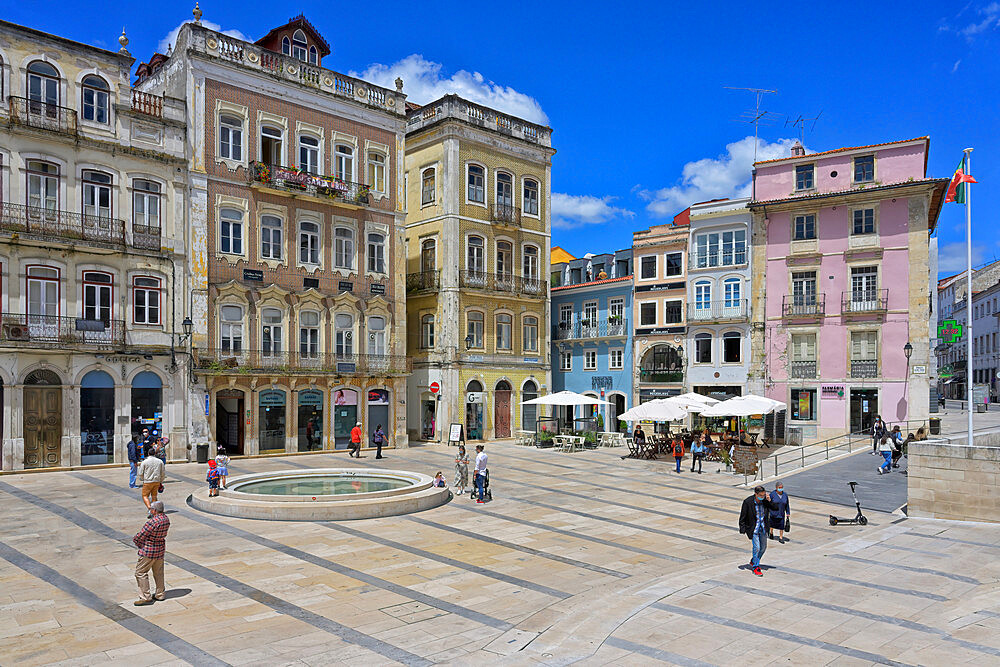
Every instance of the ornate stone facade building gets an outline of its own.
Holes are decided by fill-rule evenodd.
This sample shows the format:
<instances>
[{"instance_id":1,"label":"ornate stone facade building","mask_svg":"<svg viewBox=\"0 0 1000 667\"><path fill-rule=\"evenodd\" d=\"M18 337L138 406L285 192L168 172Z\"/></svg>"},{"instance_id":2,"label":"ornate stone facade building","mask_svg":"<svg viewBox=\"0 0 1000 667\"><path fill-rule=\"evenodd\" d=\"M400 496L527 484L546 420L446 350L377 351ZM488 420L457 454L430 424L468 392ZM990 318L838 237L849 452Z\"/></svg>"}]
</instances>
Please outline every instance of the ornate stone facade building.
<instances>
[{"instance_id":1,"label":"ornate stone facade building","mask_svg":"<svg viewBox=\"0 0 1000 667\"><path fill-rule=\"evenodd\" d=\"M405 352L402 162L406 102L399 83L390 91L321 66L330 46L301 15L252 43L217 33L197 21L183 25L171 54L157 54L139 70L141 89L189 98L191 197L191 301L198 385L189 398L198 413L191 426L194 441L224 445L232 455L348 448L350 429L361 421L368 442L380 423L391 446L407 445L403 404L409 367Z\"/></svg>"},{"instance_id":2,"label":"ornate stone facade building","mask_svg":"<svg viewBox=\"0 0 1000 667\"><path fill-rule=\"evenodd\" d=\"M184 457L188 417L185 399L188 357L174 347L189 311L182 296L186 291L185 105L183 98L145 94L130 87L131 58L124 33L117 54L0 20L0 238L0 424L3 470L126 462L127 441L143 427L171 435L170 458Z\"/></svg>"}]
</instances>

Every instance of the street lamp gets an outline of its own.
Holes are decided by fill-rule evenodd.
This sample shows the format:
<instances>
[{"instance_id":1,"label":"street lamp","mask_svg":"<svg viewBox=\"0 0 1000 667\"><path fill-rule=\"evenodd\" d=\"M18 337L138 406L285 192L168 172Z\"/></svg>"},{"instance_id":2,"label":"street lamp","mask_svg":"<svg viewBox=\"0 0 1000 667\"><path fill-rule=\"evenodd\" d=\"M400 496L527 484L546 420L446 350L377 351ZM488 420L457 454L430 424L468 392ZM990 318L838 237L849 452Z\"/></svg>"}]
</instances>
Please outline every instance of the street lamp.
<instances>
[{"instance_id":1,"label":"street lamp","mask_svg":"<svg viewBox=\"0 0 1000 667\"><path fill-rule=\"evenodd\" d=\"M908 363L913 351L913 347L910 342L907 342L903 348L904 355Z\"/></svg>"},{"instance_id":2,"label":"street lamp","mask_svg":"<svg viewBox=\"0 0 1000 667\"><path fill-rule=\"evenodd\" d=\"M172 331L171 338L171 363L169 369L171 373L175 373L178 368L175 355L175 344L180 345L190 340L193 332L193 322L189 316L186 316L181 324L184 334L179 334ZM192 364L189 362L189 370L190 380L193 384L196 380Z\"/></svg>"},{"instance_id":3,"label":"street lamp","mask_svg":"<svg viewBox=\"0 0 1000 667\"><path fill-rule=\"evenodd\" d=\"M472 336L473 335L469 334L464 339L467 351L468 350L470 350L472 345L474 341Z\"/></svg>"}]
</instances>

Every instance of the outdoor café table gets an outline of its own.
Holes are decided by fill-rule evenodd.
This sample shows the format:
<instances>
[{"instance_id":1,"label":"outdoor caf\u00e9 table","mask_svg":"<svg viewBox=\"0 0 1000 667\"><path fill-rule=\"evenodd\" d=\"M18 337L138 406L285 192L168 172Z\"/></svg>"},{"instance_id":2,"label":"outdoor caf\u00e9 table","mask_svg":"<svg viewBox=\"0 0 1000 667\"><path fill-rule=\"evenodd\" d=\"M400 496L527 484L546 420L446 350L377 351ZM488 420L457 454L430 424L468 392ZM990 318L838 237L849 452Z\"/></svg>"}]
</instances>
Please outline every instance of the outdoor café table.
<instances>
[{"instance_id":1,"label":"outdoor caf\u00e9 table","mask_svg":"<svg viewBox=\"0 0 1000 667\"><path fill-rule=\"evenodd\" d=\"M583 448L585 438L581 436L556 436L554 440L557 446L561 446L562 451L567 452L575 452L577 447Z\"/></svg>"}]
</instances>

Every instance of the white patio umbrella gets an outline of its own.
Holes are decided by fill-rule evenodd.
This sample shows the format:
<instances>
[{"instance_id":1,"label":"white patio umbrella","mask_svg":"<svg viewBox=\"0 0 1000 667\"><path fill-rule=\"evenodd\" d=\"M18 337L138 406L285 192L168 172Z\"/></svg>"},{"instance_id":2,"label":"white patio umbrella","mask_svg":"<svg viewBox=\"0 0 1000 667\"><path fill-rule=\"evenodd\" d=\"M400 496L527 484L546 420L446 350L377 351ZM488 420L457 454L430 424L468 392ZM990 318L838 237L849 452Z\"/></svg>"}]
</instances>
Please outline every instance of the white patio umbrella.
<instances>
[{"instance_id":1,"label":"white patio umbrella","mask_svg":"<svg viewBox=\"0 0 1000 667\"><path fill-rule=\"evenodd\" d=\"M701 413L703 417L744 417L761 414L767 414L786 409L786 405L779 401L765 397L750 394L726 400L710 407Z\"/></svg>"},{"instance_id":2,"label":"white patio umbrella","mask_svg":"<svg viewBox=\"0 0 1000 667\"><path fill-rule=\"evenodd\" d=\"M720 402L716 399L692 393L682 395L669 397L660 400L665 401L682 408L689 412L701 412L713 405Z\"/></svg>"},{"instance_id":3,"label":"white patio umbrella","mask_svg":"<svg viewBox=\"0 0 1000 667\"><path fill-rule=\"evenodd\" d=\"M621 414L618 418L627 422L644 421L652 421L657 422L683 420L687 415L686 409L668 401L668 399L657 399L640 404Z\"/></svg>"},{"instance_id":4,"label":"white patio umbrella","mask_svg":"<svg viewBox=\"0 0 1000 667\"><path fill-rule=\"evenodd\" d=\"M562 391L521 402L522 405L545 405L566 406L589 405L611 405L610 402L569 391Z\"/></svg>"}]
</instances>

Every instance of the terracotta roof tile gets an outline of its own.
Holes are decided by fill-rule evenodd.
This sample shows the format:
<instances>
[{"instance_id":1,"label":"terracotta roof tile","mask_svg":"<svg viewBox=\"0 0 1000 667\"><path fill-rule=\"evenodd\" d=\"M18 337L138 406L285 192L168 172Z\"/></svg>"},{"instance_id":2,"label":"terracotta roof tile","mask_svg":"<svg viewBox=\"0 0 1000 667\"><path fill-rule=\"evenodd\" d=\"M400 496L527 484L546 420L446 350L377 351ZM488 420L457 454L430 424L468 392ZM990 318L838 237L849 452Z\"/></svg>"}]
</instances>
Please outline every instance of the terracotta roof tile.
<instances>
[{"instance_id":1,"label":"terracotta roof tile","mask_svg":"<svg viewBox=\"0 0 1000 667\"><path fill-rule=\"evenodd\" d=\"M629 275L630 276L611 278L570 285L567 285L551 288L551 291L559 291L574 288L620 282L632 280L633 276Z\"/></svg>"},{"instance_id":2,"label":"terracotta roof tile","mask_svg":"<svg viewBox=\"0 0 1000 667\"><path fill-rule=\"evenodd\" d=\"M923 136L910 139L879 143L868 145L849 147L845 147L814 153L810 153L803 156L791 156L755 162L754 164L766 164L795 159L810 158L818 156L828 155L840 152L873 148L922 140L929 140L929 136Z\"/></svg>"}]
</instances>

